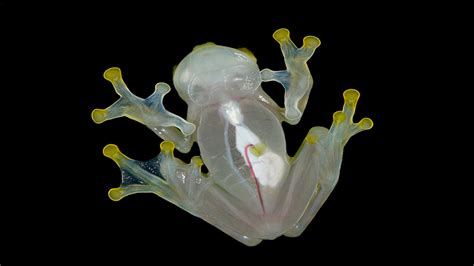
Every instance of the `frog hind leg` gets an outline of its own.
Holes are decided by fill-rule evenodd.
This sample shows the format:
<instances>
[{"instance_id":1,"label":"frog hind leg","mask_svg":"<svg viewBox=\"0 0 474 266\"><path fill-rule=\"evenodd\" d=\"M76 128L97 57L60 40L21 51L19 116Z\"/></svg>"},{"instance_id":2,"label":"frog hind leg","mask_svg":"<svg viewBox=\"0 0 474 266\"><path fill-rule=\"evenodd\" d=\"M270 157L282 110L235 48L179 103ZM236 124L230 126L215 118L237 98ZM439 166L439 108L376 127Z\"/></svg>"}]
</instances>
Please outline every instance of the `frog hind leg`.
<instances>
[{"instance_id":1,"label":"frog hind leg","mask_svg":"<svg viewBox=\"0 0 474 266\"><path fill-rule=\"evenodd\" d=\"M262 240L245 233L238 229L247 228L247 232L254 234L250 227L241 221L246 214L232 208L234 203L229 200L230 196L213 183L207 174L203 174L201 170L204 161L198 156L193 157L190 163L186 164L173 156L174 143L166 140L160 144L161 152L157 157L145 162L134 160L124 155L116 145L110 144L104 148L103 154L114 161L121 168L122 180L120 187L110 189L108 194L111 200L118 201L127 196L138 193L153 193L192 214L208 222L235 239L248 246L258 245ZM236 223L241 226L235 227Z\"/></svg>"},{"instance_id":2,"label":"frog hind leg","mask_svg":"<svg viewBox=\"0 0 474 266\"><path fill-rule=\"evenodd\" d=\"M373 125L372 119L367 118L363 118L357 124L352 121L358 99L360 94L357 90L349 89L344 92L344 103L343 110L334 113L332 126L329 130L322 127L312 127L296 155L292 160L292 164L290 174L290 179L301 179L300 183L304 182L303 187L311 186L311 195L302 215L299 219L284 235L291 237L299 236L305 229L315 216L334 188L337 182L342 161L343 149L349 138L362 131L371 129Z\"/></svg>"}]
</instances>

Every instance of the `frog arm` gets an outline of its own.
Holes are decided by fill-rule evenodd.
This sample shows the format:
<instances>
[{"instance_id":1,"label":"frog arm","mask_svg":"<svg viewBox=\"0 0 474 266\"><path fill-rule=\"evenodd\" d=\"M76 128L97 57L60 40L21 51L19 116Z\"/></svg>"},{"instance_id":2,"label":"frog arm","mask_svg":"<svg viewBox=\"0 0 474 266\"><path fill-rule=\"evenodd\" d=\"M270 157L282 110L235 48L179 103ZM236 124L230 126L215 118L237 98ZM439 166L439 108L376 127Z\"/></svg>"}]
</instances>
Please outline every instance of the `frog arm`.
<instances>
[{"instance_id":1,"label":"frog arm","mask_svg":"<svg viewBox=\"0 0 474 266\"><path fill-rule=\"evenodd\" d=\"M277 104L272 104L281 114L286 122L293 125L299 122L304 111L308 100L309 94L313 84L311 74L306 63L312 56L316 48L320 45L320 41L317 37L311 36L306 36L303 40L303 47L297 48L290 38L289 31L283 28L276 31L273 35L274 39L280 44L287 70L273 71L269 69L261 70L262 82L275 81L279 83L284 87L285 91L284 103L285 107L282 112Z\"/></svg>"},{"instance_id":2,"label":"frog arm","mask_svg":"<svg viewBox=\"0 0 474 266\"><path fill-rule=\"evenodd\" d=\"M106 109L94 109L92 113L92 118L95 123L101 123L105 121L124 116L139 122L145 125L163 139L172 141L177 144L177 149L182 152L186 153L190 150L194 140L192 135L195 130L195 125L172 113L166 110L163 104L163 98L171 90L169 85L161 82L156 84L154 93L144 100L130 92L122 78L120 68L114 67L104 71L104 78L111 82L116 92L121 98Z\"/></svg>"},{"instance_id":3,"label":"frog arm","mask_svg":"<svg viewBox=\"0 0 474 266\"><path fill-rule=\"evenodd\" d=\"M300 235L315 216L334 188L338 180L342 159L343 149L349 138L362 131L371 129L373 125L372 119L364 118L357 123L353 123L352 119L355 111L357 101L359 97L359 92L353 89L349 89L344 92L344 103L343 110L335 112L333 116L333 122L329 130L323 127L315 127L311 128L296 155L292 158L292 162L289 179L298 183L293 187L302 191L308 187L312 188L310 199L303 214L299 219L285 234L286 236L295 237Z\"/></svg>"}]
</instances>

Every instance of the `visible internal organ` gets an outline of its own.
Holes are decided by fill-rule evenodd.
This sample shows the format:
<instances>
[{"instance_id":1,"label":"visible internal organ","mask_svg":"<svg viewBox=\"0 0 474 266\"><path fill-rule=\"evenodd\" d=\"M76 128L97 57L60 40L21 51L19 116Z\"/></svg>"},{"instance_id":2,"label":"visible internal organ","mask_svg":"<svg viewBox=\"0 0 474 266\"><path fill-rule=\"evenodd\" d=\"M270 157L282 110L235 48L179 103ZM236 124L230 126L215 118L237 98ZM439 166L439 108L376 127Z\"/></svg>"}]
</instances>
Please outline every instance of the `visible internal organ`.
<instances>
[{"instance_id":1,"label":"visible internal organ","mask_svg":"<svg viewBox=\"0 0 474 266\"><path fill-rule=\"evenodd\" d=\"M252 163L249 158L248 153L248 148L253 147L255 146L252 144L247 144L244 149L244 153L246 161L250 170L251 177L254 179L258 195L262 210L265 215L265 207L263 201L263 200L260 189L260 185L253 168Z\"/></svg>"},{"instance_id":2,"label":"visible internal organ","mask_svg":"<svg viewBox=\"0 0 474 266\"><path fill-rule=\"evenodd\" d=\"M239 152L248 167L256 189L256 193L264 214L265 210L264 198L261 187L275 188L277 186L284 175L284 160L277 154L273 152L263 143L259 137L246 126L239 104L234 101L229 101L221 106L220 111L224 118L225 122L225 129L224 134L228 160L235 173L245 180L245 177L240 174L237 166L233 162L235 161L230 152L231 148L229 142L229 126L232 125L235 131L235 147Z\"/></svg>"}]
</instances>

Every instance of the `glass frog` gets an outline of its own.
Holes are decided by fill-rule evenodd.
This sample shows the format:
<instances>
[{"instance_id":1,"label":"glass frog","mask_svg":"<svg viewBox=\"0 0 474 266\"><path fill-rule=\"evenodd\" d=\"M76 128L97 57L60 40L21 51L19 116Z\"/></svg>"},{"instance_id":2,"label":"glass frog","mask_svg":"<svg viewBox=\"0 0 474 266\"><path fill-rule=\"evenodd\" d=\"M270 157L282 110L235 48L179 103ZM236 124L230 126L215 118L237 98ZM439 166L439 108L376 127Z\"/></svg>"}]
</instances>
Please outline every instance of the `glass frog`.
<instances>
[{"instance_id":1,"label":"glass frog","mask_svg":"<svg viewBox=\"0 0 474 266\"><path fill-rule=\"evenodd\" d=\"M122 172L122 182L120 187L111 189L108 194L114 202L134 193L153 193L213 225L237 240L249 246L254 246L266 239L271 240L283 235L291 237L299 236L314 217L337 183L342 159L343 149L349 138L361 131L370 129L374 123L367 117L355 124L352 120L359 96L358 90L348 89L343 93L344 103L342 110L334 113L331 128L317 127L311 128L294 158L287 155L285 137L281 123L286 122L293 125L299 122L305 109L313 82L307 63L321 42L318 38L311 36L304 37L302 47L298 48L292 41L288 29L279 29L272 35L281 47L287 70L275 71L266 68L260 71L253 54L246 49L235 49L209 43L197 46L180 63L174 71L173 82L178 94L188 105L186 120L166 110L163 104L163 97L172 90L167 83L157 83L154 92L146 100L136 96L130 92L123 80L120 69L115 67L105 71L104 78L111 82L120 99L106 109L95 109L92 113L93 122L98 123L124 116L142 123L163 139L158 156L148 161L136 161L122 154L116 145L106 145L102 153L116 162ZM283 109L262 90L262 82L276 81L285 88ZM193 157L188 164L173 156L174 148L187 154L195 141L202 155ZM204 174L201 170L203 163L208 167L208 173Z\"/></svg>"}]
</instances>

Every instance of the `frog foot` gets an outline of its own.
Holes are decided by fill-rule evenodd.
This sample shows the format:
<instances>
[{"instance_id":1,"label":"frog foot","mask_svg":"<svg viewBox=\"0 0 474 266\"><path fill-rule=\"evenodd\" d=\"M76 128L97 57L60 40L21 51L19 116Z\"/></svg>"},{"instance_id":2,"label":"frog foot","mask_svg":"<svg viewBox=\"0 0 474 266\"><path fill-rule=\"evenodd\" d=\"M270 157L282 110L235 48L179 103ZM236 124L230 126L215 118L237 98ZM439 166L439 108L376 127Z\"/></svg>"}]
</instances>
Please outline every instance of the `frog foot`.
<instances>
[{"instance_id":1,"label":"frog foot","mask_svg":"<svg viewBox=\"0 0 474 266\"><path fill-rule=\"evenodd\" d=\"M163 98L171 90L169 85L161 82L156 84L154 92L148 98L143 99L133 94L127 87L122 78L121 71L118 67L112 67L104 72L104 78L111 82L116 92L121 98L106 109L94 109L91 115L94 122L99 124L105 121L124 116L139 122L145 125L157 133L157 127L175 127L179 129L184 136L190 136L195 130L195 125L176 115L166 110L163 104Z\"/></svg>"},{"instance_id":2,"label":"frog foot","mask_svg":"<svg viewBox=\"0 0 474 266\"><path fill-rule=\"evenodd\" d=\"M366 117L361 119L359 122L355 123L353 122L353 118L358 100L360 96L360 94L357 90L353 89L347 89L343 94L344 101L343 110L337 111L333 114L333 122L329 131L329 135L333 141L338 141L345 145L350 138L356 134L362 131L371 129L373 126L373 122L371 119Z\"/></svg>"},{"instance_id":3,"label":"frog foot","mask_svg":"<svg viewBox=\"0 0 474 266\"><path fill-rule=\"evenodd\" d=\"M285 107L284 113L285 121L293 125L298 123L306 106L311 88L312 88L313 82L309 69L306 62L311 58L317 48L320 44L320 40L314 36L306 36L303 40L303 47L297 48L290 38L290 33L288 29L283 28L276 31L273 35L274 38L280 45L287 70L275 71L268 69L261 70L262 82L275 81L279 83L284 87L285 91L284 103Z\"/></svg>"},{"instance_id":4,"label":"frog foot","mask_svg":"<svg viewBox=\"0 0 474 266\"><path fill-rule=\"evenodd\" d=\"M122 175L122 181L120 187L110 189L108 194L111 200L117 201L129 195L137 193L153 193L193 214L200 203L200 196L205 189L209 186L209 180L206 174L203 174L201 170L203 163L202 159L198 156L193 157L188 165L173 156L174 144L169 141L165 141L160 144L161 151L158 156L148 161L140 161L134 160L126 156L120 151L116 145L110 144L104 147L103 154L114 161L120 167Z\"/></svg>"}]
</instances>

